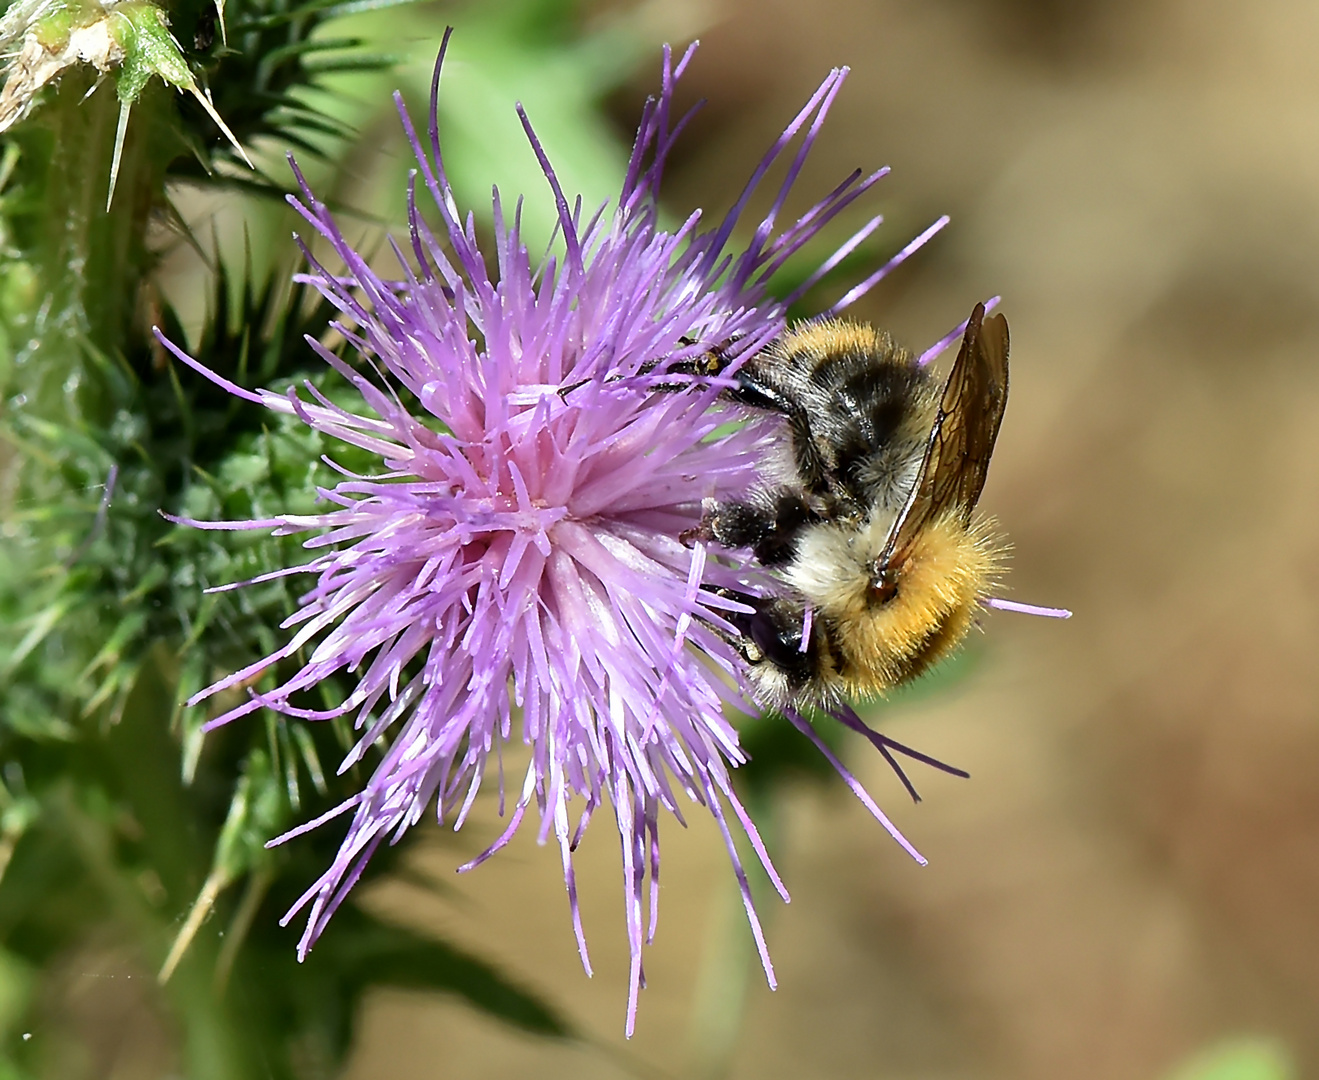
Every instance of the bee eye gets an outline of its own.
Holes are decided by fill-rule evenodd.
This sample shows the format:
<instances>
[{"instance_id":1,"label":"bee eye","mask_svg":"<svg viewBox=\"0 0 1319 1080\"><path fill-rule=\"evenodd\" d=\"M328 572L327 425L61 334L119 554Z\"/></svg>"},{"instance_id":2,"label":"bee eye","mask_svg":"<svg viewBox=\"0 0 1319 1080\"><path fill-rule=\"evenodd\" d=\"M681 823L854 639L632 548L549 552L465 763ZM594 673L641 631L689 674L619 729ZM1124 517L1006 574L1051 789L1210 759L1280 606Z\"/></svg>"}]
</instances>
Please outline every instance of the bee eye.
<instances>
[{"instance_id":1,"label":"bee eye","mask_svg":"<svg viewBox=\"0 0 1319 1080\"><path fill-rule=\"evenodd\" d=\"M779 667L790 667L800 663L802 659L801 646L801 626L786 624L774 618L769 611L762 610L752 616L748 628L751 641L761 654Z\"/></svg>"}]
</instances>

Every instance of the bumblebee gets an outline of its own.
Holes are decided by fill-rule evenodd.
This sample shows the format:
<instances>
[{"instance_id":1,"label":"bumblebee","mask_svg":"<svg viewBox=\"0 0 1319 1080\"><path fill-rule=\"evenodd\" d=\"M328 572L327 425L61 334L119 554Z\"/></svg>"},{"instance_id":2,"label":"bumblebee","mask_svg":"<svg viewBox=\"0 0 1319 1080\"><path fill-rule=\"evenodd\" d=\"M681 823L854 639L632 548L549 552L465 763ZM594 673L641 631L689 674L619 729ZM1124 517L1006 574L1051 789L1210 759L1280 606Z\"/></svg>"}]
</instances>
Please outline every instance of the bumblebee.
<instances>
[{"instance_id":1,"label":"bumblebee","mask_svg":"<svg viewBox=\"0 0 1319 1080\"><path fill-rule=\"evenodd\" d=\"M685 536L751 552L783 585L772 597L732 596L754 611L725 615L749 670L753 692L764 707L840 706L845 700L881 694L915 677L949 654L965 637L1003 562L1003 549L987 520L975 514L1007 400L1009 335L1006 320L977 305L968 322L958 355L942 391L932 375L884 332L862 324L830 320L801 324L735 370L731 400L783 416L786 437L776 475L747 501L707 502L700 526Z\"/></svg>"}]
</instances>

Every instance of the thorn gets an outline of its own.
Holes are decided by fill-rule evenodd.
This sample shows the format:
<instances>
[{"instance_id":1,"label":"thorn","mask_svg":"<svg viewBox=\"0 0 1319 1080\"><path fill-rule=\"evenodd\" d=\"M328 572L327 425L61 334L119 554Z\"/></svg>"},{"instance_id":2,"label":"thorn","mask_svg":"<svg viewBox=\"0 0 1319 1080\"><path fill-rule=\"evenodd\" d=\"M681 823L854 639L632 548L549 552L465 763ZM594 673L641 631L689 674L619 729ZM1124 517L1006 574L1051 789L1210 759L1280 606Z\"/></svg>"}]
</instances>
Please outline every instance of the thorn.
<instances>
[{"instance_id":1,"label":"thorn","mask_svg":"<svg viewBox=\"0 0 1319 1080\"><path fill-rule=\"evenodd\" d=\"M110 211L117 183L117 179L120 166L128 121L132 105L129 101L121 100L110 173L109 186L106 205L106 213Z\"/></svg>"},{"instance_id":2,"label":"thorn","mask_svg":"<svg viewBox=\"0 0 1319 1080\"><path fill-rule=\"evenodd\" d=\"M225 0L215 0L215 4L221 37L222 45L227 48L227 29L225 21Z\"/></svg>"},{"instance_id":3,"label":"thorn","mask_svg":"<svg viewBox=\"0 0 1319 1080\"><path fill-rule=\"evenodd\" d=\"M163 986L167 983L206 919L212 911L220 893L228 883L227 877L216 868L208 876L181 927L157 976L158 984Z\"/></svg>"},{"instance_id":4,"label":"thorn","mask_svg":"<svg viewBox=\"0 0 1319 1080\"><path fill-rule=\"evenodd\" d=\"M194 83L186 88L197 100L227 138L246 164L255 171L255 167L246 153L234 135L213 105L210 98L209 91L204 92Z\"/></svg>"},{"instance_id":5,"label":"thorn","mask_svg":"<svg viewBox=\"0 0 1319 1080\"><path fill-rule=\"evenodd\" d=\"M98 90L105 80L105 74L101 72L80 101L85 102Z\"/></svg>"}]
</instances>

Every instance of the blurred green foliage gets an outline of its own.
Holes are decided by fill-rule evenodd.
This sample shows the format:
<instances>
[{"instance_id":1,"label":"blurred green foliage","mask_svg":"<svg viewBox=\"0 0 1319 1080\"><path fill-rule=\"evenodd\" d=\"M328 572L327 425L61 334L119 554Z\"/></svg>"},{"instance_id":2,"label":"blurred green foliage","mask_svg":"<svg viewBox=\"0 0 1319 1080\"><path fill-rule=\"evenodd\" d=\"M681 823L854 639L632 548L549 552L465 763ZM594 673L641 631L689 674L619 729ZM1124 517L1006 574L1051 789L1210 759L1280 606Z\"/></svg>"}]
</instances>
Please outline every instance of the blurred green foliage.
<instances>
[{"instance_id":1,"label":"blurred green foliage","mask_svg":"<svg viewBox=\"0 0 1319 1080\"><path fill-rule=\"evenodd\" d=\"M1291 1059L1282 1044L1274 1040L1255 1037L1243 1037L1224 1041L1198 1053L1167 1076L1167 1080L1294 1080L1296 1073Z\"/></svg>"}]
</instances>

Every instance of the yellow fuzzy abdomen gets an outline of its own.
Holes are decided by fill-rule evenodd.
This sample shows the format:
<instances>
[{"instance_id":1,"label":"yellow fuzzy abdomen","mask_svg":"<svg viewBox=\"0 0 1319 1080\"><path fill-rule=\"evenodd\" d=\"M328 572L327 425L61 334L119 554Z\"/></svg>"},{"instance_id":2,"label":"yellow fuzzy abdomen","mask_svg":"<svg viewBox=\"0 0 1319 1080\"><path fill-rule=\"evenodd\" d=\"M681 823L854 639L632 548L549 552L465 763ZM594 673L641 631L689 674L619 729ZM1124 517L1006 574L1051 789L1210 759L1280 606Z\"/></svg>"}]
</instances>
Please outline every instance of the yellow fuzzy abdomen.
<instances>
[{"instance_id":1,"label":"yellow fuzzy abdomen","mask_svg":"<svg viewBox=\"0 0 1319 1080\"><path fill-rule=\"evenodd\" d=\"M848 696L878 695L917 675L953 651L970 630L981 597L989 591L1002 564L1002 549L993 542L988 522L976 522L969 529L953 514L930 524L913 543L907 559L898 572L896 594L885 603L877 602L868 572L859 572L847 588L836 591L818 611L834 626L836 677L844 683Z\"/></svg>"}]
</instances>

